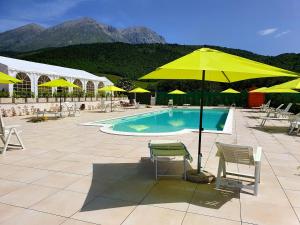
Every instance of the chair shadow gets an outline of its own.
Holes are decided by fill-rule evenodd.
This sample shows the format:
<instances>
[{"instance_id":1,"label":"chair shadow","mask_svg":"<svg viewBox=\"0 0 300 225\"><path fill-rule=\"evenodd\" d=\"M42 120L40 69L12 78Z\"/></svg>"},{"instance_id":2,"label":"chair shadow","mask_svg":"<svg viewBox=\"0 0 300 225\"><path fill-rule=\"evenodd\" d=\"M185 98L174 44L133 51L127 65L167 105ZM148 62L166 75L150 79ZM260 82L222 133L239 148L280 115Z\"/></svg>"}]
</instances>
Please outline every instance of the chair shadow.
<instances>
[{"instance_id":1,"label":"chair shadow","mask_svg":"<svg viewBox=\"0 0 300 225\"><path fill-rule=\"evenodd\" d=\"M148 158L142 158L139 163L119 163L93 164L93 173L92 182L84 203L81 209L81 212L128 206L134 206L139 204L146 205L176 203L180 203L184 202L207 208L218 209L222 207L227 202L234 198L239 198L239 191L217 190L214 183L208 184L196 184L185 181L181 177L177 178L165 177L155 180L154 167L152 161ZM167 162L159 162L159 174L179 174L183 172L183 163L180 161L175 161ZM102 199L114 199L111 201L107 201ZM186 167L191 168L189 163ZM132 197L129 201L128 197Z\"/></svg>"},{"instance_id":2,"label":"chair shadow","mask_svg":"<svg viewBox=\"0 0 300 225\"><path fill-rule=\"evenodd\" d=\"M267 133L273 133L275 134L280 133L284 133L288 135L288 127L284 127L272 126L268 126L260 127L261 126L252 127L254 126L250 127L252 126L248 127L248 128L257 130Z\"/></svg>"}]
</instances>

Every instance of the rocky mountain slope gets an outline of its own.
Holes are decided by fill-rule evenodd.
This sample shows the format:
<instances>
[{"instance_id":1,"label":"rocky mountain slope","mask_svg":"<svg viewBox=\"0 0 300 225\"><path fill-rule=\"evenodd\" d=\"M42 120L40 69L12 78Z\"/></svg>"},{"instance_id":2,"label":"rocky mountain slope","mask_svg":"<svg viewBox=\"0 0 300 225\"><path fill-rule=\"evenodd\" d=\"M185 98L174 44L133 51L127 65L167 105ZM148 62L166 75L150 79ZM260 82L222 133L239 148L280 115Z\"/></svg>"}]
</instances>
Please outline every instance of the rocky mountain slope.
<instances>
[{"instance_id":1,"label":"rocky mountain slope","mask_svg":"<svg viewBox=\"0 0 300 225\"><path fill-rule=\"evenodd\" d=\"M121 42L134 44L151 43L165 43L165 39L157 33L146 27L133 27L122 29L118 29L112 26L100 23L90 18L83 18L75 20L67 21L57 25L47 28L42 27L36 24L29 24L15 29L0 33L0 51L28 51L51 47L60 47L78 44L101 43Z\"/></svg>"}]
</instances>

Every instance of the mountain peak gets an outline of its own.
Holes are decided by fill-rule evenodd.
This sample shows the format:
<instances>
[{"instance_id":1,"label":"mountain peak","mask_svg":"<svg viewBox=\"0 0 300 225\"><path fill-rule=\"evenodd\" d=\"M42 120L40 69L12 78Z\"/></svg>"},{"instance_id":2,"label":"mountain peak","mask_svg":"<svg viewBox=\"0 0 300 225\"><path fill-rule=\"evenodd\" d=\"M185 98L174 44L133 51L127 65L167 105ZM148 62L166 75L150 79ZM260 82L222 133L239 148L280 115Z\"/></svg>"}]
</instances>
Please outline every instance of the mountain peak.
<instances>
[{"instance_id":1,"label":"mountain peak","mask_svg":"<svg viewBox=\"0 0 300 225\"><path fill-rule=\"evenodd\" d=\"M93 19L88 17L83 17L73 20L69 20L48 28L45 28L37 24L32 23L6 32L0 33L0 51L27 51L51 47L59 47L77 44L81 44L105 42L120 42L136 44L143 43L165 43L165 39L157 33L146 27L141 26L137 27L131 27L124 29L118 29L110 25L100 23Z\"/></svg>"}]
</instances>

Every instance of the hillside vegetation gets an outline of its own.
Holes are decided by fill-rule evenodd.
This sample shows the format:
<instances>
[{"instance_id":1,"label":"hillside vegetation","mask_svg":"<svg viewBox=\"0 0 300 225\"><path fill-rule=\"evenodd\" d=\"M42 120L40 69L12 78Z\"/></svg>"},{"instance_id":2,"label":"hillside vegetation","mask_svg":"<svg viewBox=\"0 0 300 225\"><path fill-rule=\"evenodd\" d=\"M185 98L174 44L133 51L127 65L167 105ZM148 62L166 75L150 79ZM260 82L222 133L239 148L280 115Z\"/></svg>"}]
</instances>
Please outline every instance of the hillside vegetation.
<instances>
[{"instance_id":1,"label":"hillside vegetation","mask_svg":"<svg viewBox=\"0 0 300 225\"><path fill-rule=\"evenodd\" d=\"M204 46L179 45L171 44L137 44L137 45L121 43L98 43L96 44L75 45L66 47L42 49L36 51L21 53L7 53L5 54L18 58L38 62L68 67L80 69L96 74L114 74L107 76L112 80L118 77L128 78L134 80L164 64L169 62ZM265 56L256 54L243 50L226 48L215 46L205 46L258 61L290 70L300 72L300 54L283 54L276 56ZM286 78L280 78L276 79L265 79L251 80L237 83L230 86L240 89L252 86L269 86L287 80ZM199 88L198 82L159 82L159 87L165 90L170 89L176 86L186 90L192 88ZM225 84L217 84L209 86L222 88L229 85Z\"/></svg>"}]
</instances>

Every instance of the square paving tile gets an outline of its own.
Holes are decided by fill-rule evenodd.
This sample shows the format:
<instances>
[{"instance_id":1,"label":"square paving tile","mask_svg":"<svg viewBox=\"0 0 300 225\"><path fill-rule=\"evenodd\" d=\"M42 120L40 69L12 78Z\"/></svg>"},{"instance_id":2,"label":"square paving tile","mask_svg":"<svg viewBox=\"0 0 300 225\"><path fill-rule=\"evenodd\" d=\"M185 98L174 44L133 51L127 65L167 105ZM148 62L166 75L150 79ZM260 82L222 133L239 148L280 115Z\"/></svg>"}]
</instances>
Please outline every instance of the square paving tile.
<instances>
[{"instance_id":1,"label":"square paving tile","mask_svg":"<svg viewBox=\"0 0 300 225\"><path fill-rule=\"evenodd\" d=\"M0 179L0 196L2 196L6 194L24 186L26 185L24 184L19 182L11 181Z\"/></svg>"},{"instance_id":2,"label":"square paving tile","mask_svg":"<svg viewBox=\"0 0 300 225\"><path fill-rule=\"evenodd\" d=\"M139 205L129 216L124 222L123 225L134 225L138 224L149 225L161 224L168 225L181 225L185 214L184 212L177 211L164 208L148 206L144 205Z\"/></svg>"},{"instance_id":3,"label":"square paving tile","mask_svg":"<svg viewBox=\"0 0 300 225\"><path fill-rule=\"evenodd\" d=\"M25 209L18 207L12 206L5 204L0 203L0 223L2 223L7 220L18 216L18 214L21 214Z\"/></svg>"},{"instance_id":4,"label":"square paving tile","mask_svg":"<svg viewBox=\"0 0 300 225\"><path fill-rule=\"evenodd\" d=\"M51 188L34 185L29 184L23 187L9 193L1 197L0 198L0 202L23 207L28 207L38 202L52 194L56 192L58 190Z\"/></svg>"},{"instance_id":5,"label":"square paving tile","mask_svg":"<svg viewBox=\"0 0 300 225\"><path fill-rule=\"evenodd\" d=\"M279 205L269 204L265 203L249 202L244 202L246 203L242 203L242 208L241 213L243 221L244 222L252 223L256 224L273 225L280 225L285 224L294 225L299 224L298 218L296 216L292 208L290 207L283 207Z\"/></svg>"},{"instance_id":6,"label":"square paving tile","mask_svg":"<svg viewBox=\"0 0 300 225\"><path fill-rule=\"evenodd\" d=\"M83 176L72 174L70 174L58 172L56 173L52 173L49 175L45 177L34 182L34 184L51 187L56 188L64 188L73 183L82 177Z\"/></svg>"},{"instance_id":7,"label":"square paving tile","mask_svg":"<svg viewBox=\"0 0 300 225\"><path fill-rule=\"evenodd\" d=\"M141 204L146 205L151 205L161 207L178 210L182 211L186 211L188 207L190 201L194 193L196 188L196 184L188 182L177 180L160 180L151 190Z\"/></svg>"},{"instance_id":8,"label":"square paving tile","mask_svg":"<svg viewBox=\"0 0 300 225\"><path fill-rule=\"evenodd\" d=\"M31 210L26 209L21 213L16 216L9 219L4 222L3 224L8 225L58 225L62 223L65 219L65 218L57 216Z\"/></svg>"},{"instance_id":9,"label":"square paving tile","mask_svg":"<svg viewBox=\"0 0 300 225\"><path fill-rule=\"evenodd\" d=\"M82 208L86 200L86 194L76 193L77 192L66 191L62 190L54 194L34 205L30 208L40 211L50 213L57 215L68 217L72 216L75 213Z\"/></svg>"},{"instance_id":10,"label":"square paving tile","mask_svg":"<svg viewBox=\"0 0 300 225\"><path fill-rule=\"evenodd\" d=\"M72 218L93 223L107 225L118 225L122 223L132 211L135 207L135 203L118 200L111 199L99 197L92 201L74 215L73 214Z\"/></svg>"},{"instance_id":11,"label":"square paving tile","mask_svg":"<svg viewBox=\"0 0 300 225\"><path fill-rule=\"evenodd\" d=\"M196 213L211 216L228 219L230 220L241 221L240 210L239 193L235 192L231 190L219 190L215 189L215 184L205 185L199 184L195 193L191 201L191 203L188 209L188 212Z\"/></svg>"},{"instance_id":12,"label":"square paving tile","mask_svg":"<svg viewBox=\"0 0 300 225\"><path fill-rule=\"evenodd\" d=\"M86 222L73 219L67 219L66 221L61 224L62 225L95 225L95 223L90 223Z\"/></svg>"},{"instance_id":13,"label":"square paving tile","mask_svg":"<svg viewBox=\"0 0 300 225\"><path fill-rule=\"evenodd\" d=\"M7 176L6 179L17 181L21 182L30 183L37 180L47 176L52 172L46 171L48 170L43 170L32 168L23 168L18 171Z\"/></svg>"},{"instance_id":14,"label":"square paving tile","mask_svg":"<svg viewBox=\"0 0 300 225\"><path fill-rule=\"evenodd\" d=\"M222 219L215 217L201 215L189 213L187 213L183 221L182 225L198 225L202 224L213 225L240 225L241 223L242 222L234 221L230 220Z\"/></svg>"}]
</instances>

